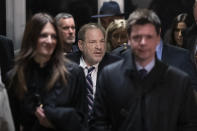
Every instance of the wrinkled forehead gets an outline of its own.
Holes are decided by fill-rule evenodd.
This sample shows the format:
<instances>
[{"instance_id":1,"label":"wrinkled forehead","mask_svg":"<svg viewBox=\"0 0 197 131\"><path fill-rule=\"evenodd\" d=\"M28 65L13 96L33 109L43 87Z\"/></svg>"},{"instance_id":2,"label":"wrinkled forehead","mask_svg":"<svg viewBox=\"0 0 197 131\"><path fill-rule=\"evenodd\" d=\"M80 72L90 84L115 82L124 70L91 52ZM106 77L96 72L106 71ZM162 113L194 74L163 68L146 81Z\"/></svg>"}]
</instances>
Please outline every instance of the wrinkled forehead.
<instances>
[{"instance_id":1,"label":"wrinkled forehead","mask_svg":"<svg viewBox=\"0 0 197 131\"><path fill-rule=\"evenodd\" d=\"M60 26L67 25L75 25L74 19L71 17L69 18L62 18L59 20L59 24Z\"/></svg>"},{"instance_id":2,"label":"wrinkled forehead","mask_svg":"<svg viewBox=\"0 0 197 131\"><path fill-rule=\"evenodd\" d=\"M85 33L85 39L90 38L94 36L101 35L103 38L104 36L104 34L101 29L97 28L90 28L86 30Z\"/></svg>"}]
</instances>

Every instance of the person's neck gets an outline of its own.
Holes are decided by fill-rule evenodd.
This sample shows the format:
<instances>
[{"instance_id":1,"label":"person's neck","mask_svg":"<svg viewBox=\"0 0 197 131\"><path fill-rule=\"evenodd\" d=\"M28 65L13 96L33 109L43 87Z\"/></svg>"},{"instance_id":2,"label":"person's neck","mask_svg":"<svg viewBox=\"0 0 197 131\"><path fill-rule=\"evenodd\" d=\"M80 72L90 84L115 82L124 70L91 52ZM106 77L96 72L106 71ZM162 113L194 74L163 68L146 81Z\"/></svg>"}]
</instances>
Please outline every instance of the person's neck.
<instances>
[{"instance_id":1,"label":"person's neck","mask_svg":"<svg viewBox=\"0 0 197 131\"><path fill-rule=\"evenodd\" d=\"M88 67L93 66L97 64L99 63L90 62L88 61L83 57L82 57L85 63Z\"/></svg>"},{"instance_id":2,"label":"person's neck","mask_svg":"<svg viewBox=\"0 0 197 131\"><path fill-rule=\"evenodd\" d=\"M99 63L89 63L85 61L86 65L89 67L94 66L95 65Z\"/></svg>"},{"instance_id":3,"label":"person's neck","mask_svg":"<svg viewBox=\"0 0 197 131\"><path fill-rule=\"evenodd\" d=\"M64 52L68 53L72 52L72 44L66 44L65 42L64 48Z\"/></svg>"},{"instance_id":4,"label":"person's neck","mask_svg":"<svg viewBox=\"0 0 197 131\"><path fill-rule=\"evenodd\" d=\"M151 63L151 62L154 58L149 59L147 60L143 60L136 58L136 61L140 66L145 67L150 63Z\"/></svg>"},{"instance_id":5,"label":"person's neck","mask_svg":"<svg viewBox=\"0 0 197 131\"><path fill-rule=\"evenodd\" d=\"M45 64L49 61L50 57L41 56L37 56L33 58L35 59L34 60L38 63L39 63L41 68L45 66Z\"/></svg>"}]
</instances>

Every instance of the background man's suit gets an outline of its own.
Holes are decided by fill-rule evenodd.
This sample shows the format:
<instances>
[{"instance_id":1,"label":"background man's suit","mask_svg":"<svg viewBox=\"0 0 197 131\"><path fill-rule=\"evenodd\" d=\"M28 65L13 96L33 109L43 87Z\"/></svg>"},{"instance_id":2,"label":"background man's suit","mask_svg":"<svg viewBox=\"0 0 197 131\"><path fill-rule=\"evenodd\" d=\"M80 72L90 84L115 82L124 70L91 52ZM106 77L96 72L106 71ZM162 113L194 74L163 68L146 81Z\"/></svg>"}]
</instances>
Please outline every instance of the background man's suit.
<instances>
[{"instance_id":1,"label":"background man's suit","mask_svg":"<svg viewBox=\"0 0 197 131\"><path fill-rule=\"evenodd\" d=\"M188 73L192 80L192 85L194 86L192 86L197 92L197 72L195 68L195 66L192 62L190 55L190 52L189 51L182 48L180 48L167 44L163 44L162 57L162 61L167 64L170 65L171 65L178 68L187 73Z\"/></svg>"},{"instance_id":2,"label":"background man's suit","mask_svg":"<svg viewBox=\"0 0 197 131\"><path fill-rule=\"evenodd\" d=\"M5 37L0 35L0 64L2 79L2 80L5 84L6 77L6 73L13 67L14 63L14 49L13 45L12 40L9 39Z\"/></svg>"}]
</instances>

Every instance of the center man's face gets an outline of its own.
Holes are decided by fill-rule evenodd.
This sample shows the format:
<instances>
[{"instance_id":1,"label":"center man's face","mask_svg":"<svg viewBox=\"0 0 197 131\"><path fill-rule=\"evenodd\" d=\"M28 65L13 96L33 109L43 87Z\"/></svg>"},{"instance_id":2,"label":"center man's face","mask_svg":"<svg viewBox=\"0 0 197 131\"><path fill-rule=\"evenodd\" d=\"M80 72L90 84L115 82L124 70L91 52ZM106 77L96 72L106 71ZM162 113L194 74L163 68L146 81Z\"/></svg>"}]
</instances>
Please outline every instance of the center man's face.
<instances>
[{"instance_id":1,"label":"center man's face","mask_svg":"<svg viewBox=\"0 0 197 131\"><path fill-rule=\"evenodd\" d=\"M155 26L152 24L147 24L143 25L136 25L132 26L132 30L129 36L129 42L131 45L132 51L134 54L137 62L147 64L155 57L155 53L156 47L160 40L160 36L161 35L157 34Z\"/></svg>"},{"instance_id":2,"label":"center man's face","mask_svg":"<svg viewBox=\"0 0 197 131\"><path fill-rule=\"evenodd\" d=\"M83 56L86 63L87 64L91 66L92 65L94 65L100 62L102 59L105 53L106 48L105 43L104 36L101 30L96 28L94 29L88 29L85 34L85 40L83 41L80 40L78 44L80 49L83 53Z\"/></svg>"}]
</instances>

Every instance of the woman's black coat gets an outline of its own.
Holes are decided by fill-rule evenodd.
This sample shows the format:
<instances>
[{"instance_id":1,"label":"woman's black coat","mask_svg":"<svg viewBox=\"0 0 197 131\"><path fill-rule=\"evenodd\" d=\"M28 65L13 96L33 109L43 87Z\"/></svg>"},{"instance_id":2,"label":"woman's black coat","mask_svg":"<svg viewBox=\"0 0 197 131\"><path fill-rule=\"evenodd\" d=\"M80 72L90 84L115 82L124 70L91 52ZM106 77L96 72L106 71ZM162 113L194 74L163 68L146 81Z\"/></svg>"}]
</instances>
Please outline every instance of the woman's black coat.
<instances>
[{"instance_id":1,"label":"woman's black coat","mask_svg":"<svg viewBox=\"0 0 197 131\"><path fill-rule=\"evenodd\" d=\"M38 64L33 61L28 68L26 72L26 79L28 91L25 94L23 99L19 100L16 94L13 89L15 88L14 82L11 86L9 93L11 108L13 115L15 123L16 129L19 130L19 125L22 125L24 129L23 131L48 131L52 130L63 131L83 131L87 129L87 108L86 89L86 85L85 76L82 68L75 64L71 63L65 64L68 71L67 84L66 86L61 84L60 80L55 83L54 87L50 90L46 91L46 81L48 80L51 73L52 67L49 62L44 68L40 68ZM42 103L44 112L47 117L51 122L54 125L55 129L49 129L44 127L40 125L38 120L35 114L36 107L40 106Z\"/></svg>"}]
</instances>

